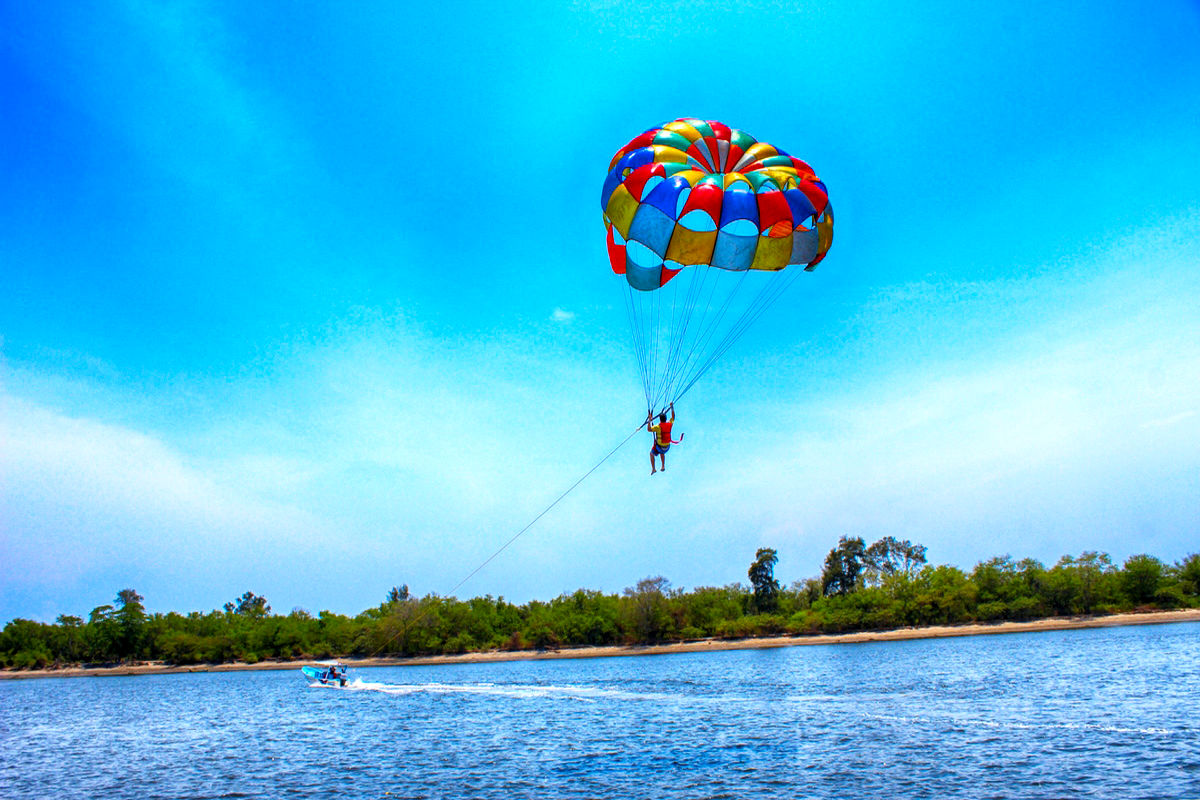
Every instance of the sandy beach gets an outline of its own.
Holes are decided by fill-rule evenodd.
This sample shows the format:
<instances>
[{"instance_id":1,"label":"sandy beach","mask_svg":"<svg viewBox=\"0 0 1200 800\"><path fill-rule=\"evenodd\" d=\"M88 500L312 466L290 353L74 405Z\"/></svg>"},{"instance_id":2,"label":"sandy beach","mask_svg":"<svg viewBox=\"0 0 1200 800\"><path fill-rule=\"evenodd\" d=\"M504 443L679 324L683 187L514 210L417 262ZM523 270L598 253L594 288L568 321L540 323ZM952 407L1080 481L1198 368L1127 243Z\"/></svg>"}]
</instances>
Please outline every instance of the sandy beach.
<instances>
[{"instance_id":1,"label":"sandy beach","mask_svg":"<svg viewBox=\"0 0 1200 800\"><path fill-rule=\"evenodd\" d=\"M838 634L764 637L737 639L710 639L646 646L590 646L538 651L493 651L406 658L348 658L343 661L351 668L382 666L402 666L532 660L662 655L697 652L815 645L852 644L918 639L1067 630L1130 625L1200 622L1200 609L1179 610L1080 617L1059 617L1026 622L979 623ZM64 678L69 677L123 677L157 674L294 669L312 660L291 660L175 666L154 662L115 666L94 666L36 670L0 670L0 679Z\"/></svg>"}]
</instances>

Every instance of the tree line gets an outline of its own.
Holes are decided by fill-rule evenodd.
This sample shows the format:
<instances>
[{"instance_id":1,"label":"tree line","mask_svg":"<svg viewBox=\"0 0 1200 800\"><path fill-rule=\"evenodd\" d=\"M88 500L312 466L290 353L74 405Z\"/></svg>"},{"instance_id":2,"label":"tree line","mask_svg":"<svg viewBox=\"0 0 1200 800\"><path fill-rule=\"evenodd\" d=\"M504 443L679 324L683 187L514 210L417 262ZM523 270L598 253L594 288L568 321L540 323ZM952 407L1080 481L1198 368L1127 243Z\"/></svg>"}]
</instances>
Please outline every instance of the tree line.
<instances>
[{"instance_id":1,"label":"tree line","mask_svg":"<svg viewBox=\"0 0 1200 800\"><path fill-rule=\"evenodd\" d=\"M317 616L298 608L285 615L275 614L265 598L249 592L211 612L147 614L142 596L132 589L120 590L112 603L95 607L86 618L61 614L54 625L15 618L0 631L0 666L32 669L84 663L102 665L146 660L182 664L381 655L457 654L469 651L551 649L565 646L650 644L711 638L814 634L1120 612L1200 606L1200 552L1171 565L1149 555L1134 555L1118 567L1107 554L1088 551L1077 557L1065 556L1049 569L1035 559L1000 556L980 562L968 573L954 566L927 564L925 547L887 537L868 546L861 537L842 537L827 555L820 575L784 586L773 575L778 559L775 549L758 549L746 575L750 582L676 590L664 576L647 577L618 595L583 589L549 600L515 604L488 595L467 600L433 595L412 597L406 585L391 588L382 604L350 617L322 610Z\"/></svg>"}]
</instances>

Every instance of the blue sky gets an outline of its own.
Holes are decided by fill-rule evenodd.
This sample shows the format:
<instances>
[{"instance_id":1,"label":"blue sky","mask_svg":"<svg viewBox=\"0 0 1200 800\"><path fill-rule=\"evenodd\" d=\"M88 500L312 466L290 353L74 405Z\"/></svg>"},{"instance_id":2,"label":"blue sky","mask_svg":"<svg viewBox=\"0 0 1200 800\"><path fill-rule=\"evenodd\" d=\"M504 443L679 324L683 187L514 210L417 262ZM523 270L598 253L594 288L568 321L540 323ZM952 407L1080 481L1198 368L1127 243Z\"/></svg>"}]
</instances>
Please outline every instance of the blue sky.
<instances>
[{"instance_id":1,"label":"blue sky","mask_svg":"<svg viewBox=\"0 0 1200 800\"><path fill-rule=\"evenodd\" d=\"M544 599L581 587L615 591L658 573L685 588L741 581L757 546L776 547L783 581L812 576L839 535L898 536L927 544L931 560L963 567L1004 552L1050 562L1086 549L1177 559L1200 548L1200 134L1200 10L1191 2L1074 4L550 3L518 14L489 3L440 3L417 12L398 4L109 3L94 8L52 1L0 9L0 621L85 612L134 586L152 611L209 609L252 589L276 608L355 612L380 602L391 585L444 594L623 439L644 411L619 285L606 260L598 196L611 154L640 131L681 115L722 120L809 161L827 184L838 219L833 249L685 399L677 427L688 435L661 476L647 475L648 434L633 440L457 594Z\"/></svg>"}]
</instances>

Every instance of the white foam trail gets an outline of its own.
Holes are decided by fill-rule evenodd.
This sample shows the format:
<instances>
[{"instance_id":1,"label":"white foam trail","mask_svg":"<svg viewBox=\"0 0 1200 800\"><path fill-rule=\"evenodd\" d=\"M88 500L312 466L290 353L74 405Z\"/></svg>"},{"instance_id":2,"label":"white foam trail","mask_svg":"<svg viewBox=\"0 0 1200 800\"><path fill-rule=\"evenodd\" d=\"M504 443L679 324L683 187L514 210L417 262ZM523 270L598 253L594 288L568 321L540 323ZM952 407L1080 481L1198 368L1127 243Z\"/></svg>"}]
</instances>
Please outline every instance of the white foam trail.
<instances>
[{"instance_id":1,"label":"white foam trail","mask_svg":"<svg viewBox=\"0 0 1200 800\"><path fill-rule=\"evenodd\" d=\"M316 682L310 684L310 688L331 688L346 691L364 691L384 693L389 695L430 694L467 694L531 699L536 698L562 698L585 702L596 702L602 699L635 700L661 700L670 696L582 686L566 685L510 684L477 683L459 684L438 683L398 684L368 681L356 678L343 687L327 685Z\"/></svg>"}]
</instances>

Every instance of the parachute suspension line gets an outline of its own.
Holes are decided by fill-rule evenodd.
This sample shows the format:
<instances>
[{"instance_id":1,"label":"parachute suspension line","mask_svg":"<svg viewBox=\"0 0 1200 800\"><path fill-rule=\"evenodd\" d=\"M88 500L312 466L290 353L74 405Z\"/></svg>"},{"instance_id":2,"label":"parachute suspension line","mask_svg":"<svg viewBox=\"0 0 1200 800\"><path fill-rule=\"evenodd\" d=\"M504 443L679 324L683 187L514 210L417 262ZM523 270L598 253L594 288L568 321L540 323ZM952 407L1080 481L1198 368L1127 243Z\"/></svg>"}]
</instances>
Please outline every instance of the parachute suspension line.
<instances>
[{"instance_id":1,"label":"parachute suspension line","mask_svg":"<svg viewBox=\"0 0 1200 800\"><path fill-rule=\"evenodd\" d=\"M674 333L671 352L666 368L660 377L660 382L657 389L656 404L662 404L670 382L670 378L678 362L679 355L687 336L688 329L694 317L697 301L703 289L702 279L697 277L697 272L694 268L685 271L688 279L679 283L686 283L683 304L678 316L673 320L672 329Z\"/></svg>"},{"instance_id":2,"label":"parachute suspension line","mask_svg":"<svg viewBox=\"0 0 1200 800\"><path fill-rule=\"evenodd\" d=\"M785 276L783 281L772 281L762 288L744 313L725 335L701 366L674 399L676 401L682 398L695 384L733 345L797 279L803 270L795 270L795 275Z\"/></svg>"},{"instance_id":3,"label":"parachute suspension line","mask_svg":"<svg viewBox=\"0 0 1200 800\"><path fill-rule=\"evenodd\" d=\"M761 289L738 319L726 332L720 341L709 353L680 393L680 397L688 391L732 346L761 315L770 304L783 293L774 284L790 283L790 281L774 281ZM793 281L793 276L787 276Z\"/></svg>"},{"instance_id":4,"label":"parachute suspension line","mask_svg":"<svg viewBox=\"0 0 1200 800\"><path fill-rule=\"evenodd\" d=\"M630 343L633 349L640 375L644 375L646 368L644 346L641 335L641 331L637 322L636 309L632 295L628 290L628 284L625 285L623 300L625 306L630 333Z\"/></svg>"},{"instance_id":5,"label":"parachute suspension line","mask_svg":"<svg viewBox=\"0 0 1200 800\"><path fill-rule=\"evenodd\" d=\"M673 398L680 385L687 381L694 365L706 351L708 343L720 328L728 308L733 302L745 279L745 271L733 285L733 291L726 292L719 309L712 300L722 285L723 270L706 265L695 265L686 270L687 274L672 281L677 285L686 281L688 285L682 319L674 322L671 354L654 393L654 407L661 403L665 406L669 398Z\"/></svg>"},{"instance_id":6,"label":"parachute suspension line","mask_svg":"<svg viewBox=\"0 0 1200 800\"><path fill-rule=\"evenodd\" d=\"M654 331L651 327L652 315L646 310L646 300L641 292L636 291L626 282L631 319L630 325L634 340L635 350L638 354L643 388L648 403L652 391L651 380L653 373L652 361L656 344L653 337Z\"/></svg>"},{"instance_id":7,"label":"parachute suspension line","mask_svg":"<svg viewBox=\"0 0 1200 800\"><path fill-rule=\"evenodd\" d=\"M677 363L666 391L666 399L671 397L680 380L686 375L697 352L702 350L711 330L719 326L725 308L714 309L713 299L722 281L719 273L712 266L704 265L701 275L701 284L694 303L703 310L694 327L695 331L685 357ZM704 288L708 287L707 296L704 296Z\"/></svg>"},{"instance_id":8,"label":"parachute suspension line","mask_svg":"<svg viewBox=\"0 0 1200 800\"><path fill-rule=\"evenodd\" d=\"M634 290L640 309L640 317L643 321L646 333L647 359L646 391L648 400L653 391L653 378L660 344L658 340L657 317L654 313L654 302L658 299L638 290Z\"/></svg>"},{"instance_id":9,"label":"parachute suspension line","mask_svg":"<svg viewBox=\"0 0 1200 800\"><path fill-rule=\"evenodd\" d=\"M689 317L680 340L680 352L674 360L663 387L661 400L665 403L673 397L675 389L687 374L699 351L715 326L720 326L724 308L716 308L713 299L722 283L721 272L708 265L702 265L693 269L697 274L695 280L695 290L692 296Z\"/></svg>"},{"instance_id":10,"label":"parachute suspension line","mask_svg":"<svg viewBox=\"0 0 1200 800\"><path fill-rule=\"evenodd\" d=\"M631 338L639 368L644 391L648 400L650 393L646 338L645 333L638 321L640 319L635 304L632 287L626 282L626 301L625 306L631 334Z\"/></svg>"},{"instance_id":11,"label":"parachute suspension line","mask_svg":"<svg viewBox=\"0 0 1200 800\"><path fill-rule=\"evenodd\" d=\"M655 375L658 368L659 356L661 348L661 338L659 305L661 305L656 297L647 297L642 300L644 305L649 304L649 316L651 336L650 341L652 349L650 376ZM654 386L651 381L651 389Z\"/></svg>"},{"instance_id":12,"label":"parachute suspension line","mask_svg":"<svg viewBox=\"0 0 1200 800\"><path fill-rule=\"evenodd\" d=\"M679 281L671 281L669 285L661 286L648 300L656 309L664 309L667 304L667 296L670 295L670 316L656 332L657 344L664 350L663 355L664 369L669 368L675 345L672 333L677 330L677 316L679 305ZM658 405L658 398L661 391L661 371L656 364L650 378L651 389L647 399L648 409L652 410Z\"/></svg>"},{"instance_id":13,"label":"parachute suspension line","mask_svg":"<svg viewBox=\"0 0 1200 800\"><path fill-rule=\"evenodd\" d=\"M719 278L714 279L713 286L705 303L706 317L700 333L693 342L686 358L679 368L672 382L671 390L668 396L678 400L677 391L680 385L689 379L694 364L707 350L709 342L718 329L729 307L737 296L746 280L747 271L743 271L732 288L726 295L719 309L713 310L712 299L716 291ZM715 269L706 266L706 270Z\"/></svg>"},{"instance_id":14,"label":"parachute suspension line","mask_svg":"<svg viewBox=\"0 0 1200 800\"><path fill-rule=\"evenodd\" d=\"M674 357L679 327L679 316L687 306L686 292L681 308L679 294L682 281L673 278L667 285L659 288L657 297L649 301L659 306L666 306L665 296L670 293L670 319L665 330L666 335L658 337L665 346L666 350L664 356L664 372L669 369ZM648 409L653 410L658 404L662 389L662 374L656 369L651 377L651 391L647 399ZM653 377L658 375L657 382Z\"/></svg>"},{"instance_id":15,"label":"parachute suspension line","mask_svg":"<svg viewBox=\"0 0 1200 800\"><path fill-rule=\"evenodd\" d=\"M723 341L718 349L717 358L720 358L745 331L754 325L757 321L776 300L783 295L800 276L803 271L796 270L790 275L785 275L783 280L772 281L769 287L765 287L747 314L739 321L740 329L727 341Z\"/></svg>"},{"instance_id":16,"label":"parachute suspension line","mask_svg":"<svg viewBox=\"0 0 1200 800\"><path fill-rule=\"evenodd\" d=\"M644 328L647 352L647 364L646 387L647 396L652 390L651 377L653 373L658 344L656 340L656 331L654 327L654 316L651 312L653 308L648 306L649 300L642 292L635 291L634 295L639 307L639 318L642 322Z\"/></svg>"},{"instance_id":17,"label":"parachute suspension line","mask_svg":"<svg viewBox=\"0 0 1200 800\"><path fill-rule=\"evenodd\" d=\"M691 291L689 298L688 316L679 330L676 350L671 363L663 376L663 384L660 388L660 400L665 403L671 394L672 388L677 381L681 372L686 372L687 366L708 322L716 318L712 306L712 298L719 281L709 281L711 267L704 265L692 268Z\"/></svg>"},{"instance_id":18,"label":"parachute suspension line","mask_svg":"<svg viewBox=\"0 0 1200 800\"><path fill-rule=\"evenodd\" d=\"M699 269L704 274L697 278L698 268L687 269L687 280L672 280L675 286L672 304L673 308L672 321L670 329L673 333L665 368L654 391L652 407L664 402L674 374L678 368L679 354L686 339L688 328L693 318L697 301L703 291L703 279L707 277L707 266ZM688 283L682 307L676 309L679 287L683 283Z\"/></svg>"},{"instance_id":19,"label":"parachute suspension line","mask_svg":"<svg viewBox=\"0 0 1200 800\"><path fill-rule=\"evenodd\" d=\"M645 429L642 422L626 437L538 514L533 519L476 567L447 592L445 597L450 598L460 588L519 538L601 466L637 434ZM407 633L413 626L427 615L430 609L427 607L413 619L407 622L402 629L387 640L370 655L377 655L394 640Z\"/></svg>"},{"instance_id":20,"label":"parachute suspension line","mask_svg":"<svg viewBox=\"0 0 1200 800\"><path fill-rule=\"evenodd\" d=\"M727 292L720 277L725 271L709 265L692 265L668 282L672 285L647 292L636 290L626 282L626 309L647 407L652 412L682 398L798 278L800 270L768 280L750 295L744 307L730 325L724 318L742 298L753 281L748 270L742 271ZM723 298L717 298L719 288Z\"/></svg>"}]
</instances>

